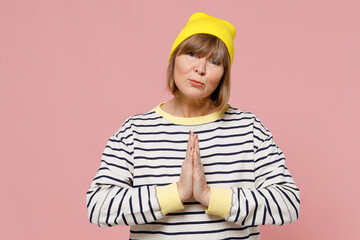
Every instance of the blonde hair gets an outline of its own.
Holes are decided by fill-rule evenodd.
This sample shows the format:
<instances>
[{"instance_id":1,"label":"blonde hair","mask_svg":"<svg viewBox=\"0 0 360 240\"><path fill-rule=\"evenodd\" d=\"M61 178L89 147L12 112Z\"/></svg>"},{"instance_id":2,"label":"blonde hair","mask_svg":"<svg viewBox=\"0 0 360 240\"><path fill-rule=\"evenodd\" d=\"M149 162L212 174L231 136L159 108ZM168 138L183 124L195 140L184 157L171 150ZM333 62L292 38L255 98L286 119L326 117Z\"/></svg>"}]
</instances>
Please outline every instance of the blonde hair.
<instances>
[{"instance_id":1,"label":"blonde hair","mask_svg":"<svg viewBox=\"0 0 360 240\"><path fill-rule=\"evenodd\" d=\"M225 106L228 102L230 95L230 58L229 53L225 44L218 38L212 35L208 34L204 34L196 34L189 37L180 44L173 52L170 58L168 67L167 72L167 86L170 92L175 96L179 91L175 83L174 79L175 57L184 54L193 53L197 57L206 57L210 59L215 62L219 62L224 68L224 73L221 80L219 84L210 97L211 103L210 102L211 107L216 109L220 109Z\"/></svg>"}]
</instances>

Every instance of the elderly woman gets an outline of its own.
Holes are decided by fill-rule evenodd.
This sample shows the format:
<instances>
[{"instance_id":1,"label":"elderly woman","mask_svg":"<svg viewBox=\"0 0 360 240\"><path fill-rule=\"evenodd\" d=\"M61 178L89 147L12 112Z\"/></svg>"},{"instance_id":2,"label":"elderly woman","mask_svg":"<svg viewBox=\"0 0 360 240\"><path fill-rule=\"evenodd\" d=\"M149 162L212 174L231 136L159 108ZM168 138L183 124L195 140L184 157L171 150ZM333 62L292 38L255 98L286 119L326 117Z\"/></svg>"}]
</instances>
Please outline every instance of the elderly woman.
<instances>
[{"instance_id":1,"label":"elderly woman","mask_svg":"<svg viewBox=\"0 0 360 240\"><path fill-rule=\"evenodd\" d=\"M130 225L130 239L183 239L187 237L194 239L260 239L259 225L270 224L280 225L293 222L299 217L299 192L285 164L284 155L274 142L272 135L254 114L242 111L228 104L230 89L230 70L234 55L233 41L236 31L233 25L226 21L203 13L194 13L174 42L170 56L168 70L168 87L174 96L170 101L160 104L150 111L128 118L117 132L110 138L102 156L101 165L87 193L87 204L90 222L101 226Z\"/></svg>"}]
</instances>

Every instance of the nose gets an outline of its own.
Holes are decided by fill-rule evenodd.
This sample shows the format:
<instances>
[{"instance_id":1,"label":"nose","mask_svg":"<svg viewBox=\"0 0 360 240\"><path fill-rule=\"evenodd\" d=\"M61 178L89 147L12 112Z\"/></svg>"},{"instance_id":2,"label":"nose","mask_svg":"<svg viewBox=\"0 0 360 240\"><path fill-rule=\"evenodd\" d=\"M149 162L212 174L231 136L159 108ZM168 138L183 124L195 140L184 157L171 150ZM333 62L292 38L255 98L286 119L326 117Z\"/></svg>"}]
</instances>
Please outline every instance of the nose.
<instances>
[{"instance_id":1,"label":"nose","mask_svg":"<svg viewBox=\"0 0 360 240\"><path fill-rule=\"evenodd\" d=\"M199 75L204 76L206 73L206 64L207 60L204 56L203 58L199 58L195 66L195 73L196 71Z\"/></svg>"}]
</instances>

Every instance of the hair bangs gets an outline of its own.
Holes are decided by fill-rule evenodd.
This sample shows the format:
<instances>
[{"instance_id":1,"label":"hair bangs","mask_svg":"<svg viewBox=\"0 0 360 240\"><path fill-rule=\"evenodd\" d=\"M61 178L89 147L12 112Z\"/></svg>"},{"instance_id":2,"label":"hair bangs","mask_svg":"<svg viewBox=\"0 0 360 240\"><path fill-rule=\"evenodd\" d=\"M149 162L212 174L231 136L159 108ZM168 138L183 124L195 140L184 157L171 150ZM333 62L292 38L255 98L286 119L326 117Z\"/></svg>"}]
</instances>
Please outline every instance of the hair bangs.
<instances>
[{"instance_id":1,"label":"hair bangs","mask_svg":"<svg viewBox=\"0 0 360 240\"><path fill-rule=\"evenodd\" d=\"M226 58L230 58L225 44L218 38L212 35L206 34L197 34L190 37L184 41L177 55L193 53L197 57L201 58L206 56L209 60L211 59L214 63L222 64Z\"/></svg>"}]
</instances>

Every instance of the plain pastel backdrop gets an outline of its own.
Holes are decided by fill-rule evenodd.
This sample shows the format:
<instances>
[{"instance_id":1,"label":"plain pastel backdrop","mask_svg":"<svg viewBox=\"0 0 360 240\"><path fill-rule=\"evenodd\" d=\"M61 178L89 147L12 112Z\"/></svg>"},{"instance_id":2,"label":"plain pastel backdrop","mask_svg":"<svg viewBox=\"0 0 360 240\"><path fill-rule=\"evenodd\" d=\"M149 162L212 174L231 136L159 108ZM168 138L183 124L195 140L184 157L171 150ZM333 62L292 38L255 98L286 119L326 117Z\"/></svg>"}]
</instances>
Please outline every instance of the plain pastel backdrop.
<instances>
[{"instance_id":1,"label":"plain pastel backdrop","mask_svg":"<svg viewBox=\"0 0 360 240\"><path fill-rule=\"evenodd\" d=\"M358 239L360 235L359 220L359 176L360 70L360 1L281 0L267 1L234 0L230 1L194 0L173 1L165 0L150 1L38 0L0 0L0 154L1 160L0 239L128 239L129 227L100 228L88 222L85 195L100 164L101 155L108 139L121 125L124 120L131 115L148 111L160 103L171 99L165 84L168 55L174 39L192 13L202 11L230 21L237 29L232 77L231 105L255 113L274 134L275 140L287 157L287 165L301 191L300 220L290 225L261 227L262 239L286 240L291 239Z\"/></svg>"}]
</instances>

